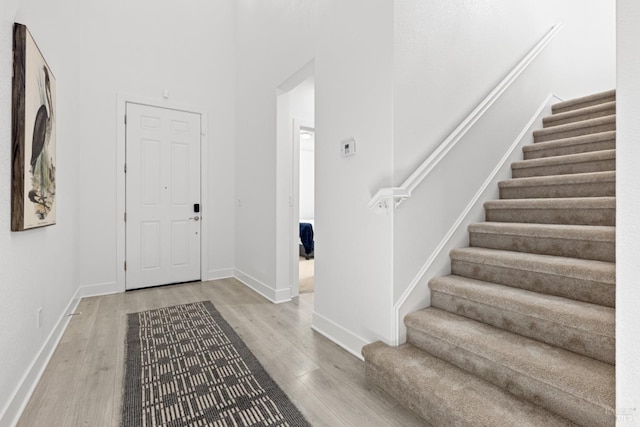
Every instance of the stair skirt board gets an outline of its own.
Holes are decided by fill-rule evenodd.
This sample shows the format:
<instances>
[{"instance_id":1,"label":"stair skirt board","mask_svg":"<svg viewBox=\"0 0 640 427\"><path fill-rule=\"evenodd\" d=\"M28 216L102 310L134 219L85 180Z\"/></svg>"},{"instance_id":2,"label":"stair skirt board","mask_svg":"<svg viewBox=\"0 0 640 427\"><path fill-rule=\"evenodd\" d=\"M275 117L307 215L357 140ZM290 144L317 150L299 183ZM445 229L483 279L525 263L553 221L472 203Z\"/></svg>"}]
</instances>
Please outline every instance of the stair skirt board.
<instances>
[{"instance_id":1,"label":"stair skirt board","mask_svg":"<svg viewBox=\"0 0 640 427\"><path fill-rule=\"evenodd\" d=\"M543 118L543 128L533 132L534 143L523 148L523 160L512 163L512 178L498 183L500 199L484 203L486 221L468 226L469 247L451 250L451 275L430 279L431 307L408 314L405 318L407 343L394 348L379 342L362 347L367 378L434 426L516 425L521 426L611 426L615 424L615 110L615 90L554 104L551 116Z\"/></svg>"}]
</instances>

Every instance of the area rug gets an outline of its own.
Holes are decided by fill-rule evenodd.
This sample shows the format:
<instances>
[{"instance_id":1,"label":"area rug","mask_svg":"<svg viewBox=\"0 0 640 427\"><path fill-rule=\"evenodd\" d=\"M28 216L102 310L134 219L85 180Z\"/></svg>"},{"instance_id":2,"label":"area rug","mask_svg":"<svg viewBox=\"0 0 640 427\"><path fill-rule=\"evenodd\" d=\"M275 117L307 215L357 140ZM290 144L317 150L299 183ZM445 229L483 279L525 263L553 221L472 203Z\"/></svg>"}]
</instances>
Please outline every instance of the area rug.
<instances>
[{"instance_id":1,"label":"area rug","mask_svg":"<svg viewBox=\"0 0 640 427\"><path fill-rule=\"evenodd\" d=\"M125 373L121 423L122 427L160 426L311 426L264 369L240 338L209 301L193 303L128 314L125 363Z\"/></svg>"}]
</instances>

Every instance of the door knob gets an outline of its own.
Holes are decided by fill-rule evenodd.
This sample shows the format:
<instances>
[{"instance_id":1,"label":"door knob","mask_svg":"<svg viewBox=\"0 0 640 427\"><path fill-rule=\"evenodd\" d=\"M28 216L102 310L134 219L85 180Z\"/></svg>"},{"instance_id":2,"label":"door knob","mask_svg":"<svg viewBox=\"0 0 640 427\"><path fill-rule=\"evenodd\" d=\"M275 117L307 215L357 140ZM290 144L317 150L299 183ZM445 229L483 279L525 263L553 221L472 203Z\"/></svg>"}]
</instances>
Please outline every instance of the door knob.
<instances>
[{"instance_id":1,"label":"door knob","mask_svg":"<svg viewBox=\"0 0 640 427\"><path fill-rule=\"evenodd\" d=\"M190 220L199 221L200 219L200 217L199 216L195 216L188 219Z\"/></svg>"}]
</instances>

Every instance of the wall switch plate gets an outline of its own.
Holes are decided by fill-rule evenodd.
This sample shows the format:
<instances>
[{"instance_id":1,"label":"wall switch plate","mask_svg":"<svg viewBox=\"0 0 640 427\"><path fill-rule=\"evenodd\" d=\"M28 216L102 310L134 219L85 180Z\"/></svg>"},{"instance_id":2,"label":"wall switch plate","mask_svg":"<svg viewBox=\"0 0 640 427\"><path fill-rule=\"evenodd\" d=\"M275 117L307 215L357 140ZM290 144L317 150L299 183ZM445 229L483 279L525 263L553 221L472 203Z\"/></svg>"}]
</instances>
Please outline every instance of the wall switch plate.
<instances>
[{"instance_id":1,"label":"wall switch plate","mask_svg":"<svg viewBox=\"0 0 640 427\"><path fill-rule=\"evenodd\" d=\"M355 155L356 151L356 141L354 138L351 138L341 141L340 145L341 151L342 156L345 157Z\"/></svg>"}]
</instances>

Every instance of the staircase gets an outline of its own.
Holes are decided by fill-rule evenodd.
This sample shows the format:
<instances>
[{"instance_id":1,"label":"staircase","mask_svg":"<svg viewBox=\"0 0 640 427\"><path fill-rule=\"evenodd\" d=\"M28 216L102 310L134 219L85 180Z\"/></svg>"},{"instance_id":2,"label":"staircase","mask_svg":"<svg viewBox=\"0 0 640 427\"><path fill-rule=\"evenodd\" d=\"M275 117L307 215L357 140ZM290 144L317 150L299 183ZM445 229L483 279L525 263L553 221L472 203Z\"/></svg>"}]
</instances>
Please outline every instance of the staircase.
<instances>
[{"instance_id":1,"label":"staircase","mask_svg":"<svg viewBox=\"0 0 640 427\"><path fill-rule=\"evenodd\" d=\"M555 104L552 108L553 114L543 120L543 129L534 132L534 144L523 148L524 160L512 164L512 179L499 183L500 199L485 203L486 221L469 226L470 247L453 250L451 254L451 275L430 280L431 307L409 314L404 320L407 327L407 343L395 348L378 342L363 347L367 377L434 426L614 426L615 419L615 90Z\"/></svg>"}]
</instances>

